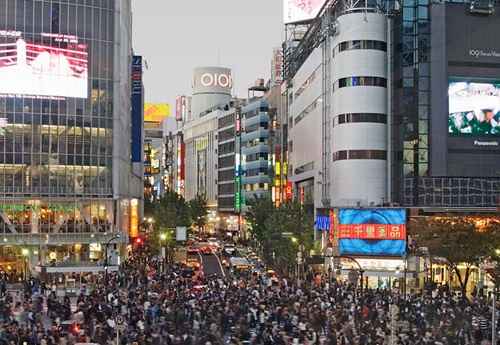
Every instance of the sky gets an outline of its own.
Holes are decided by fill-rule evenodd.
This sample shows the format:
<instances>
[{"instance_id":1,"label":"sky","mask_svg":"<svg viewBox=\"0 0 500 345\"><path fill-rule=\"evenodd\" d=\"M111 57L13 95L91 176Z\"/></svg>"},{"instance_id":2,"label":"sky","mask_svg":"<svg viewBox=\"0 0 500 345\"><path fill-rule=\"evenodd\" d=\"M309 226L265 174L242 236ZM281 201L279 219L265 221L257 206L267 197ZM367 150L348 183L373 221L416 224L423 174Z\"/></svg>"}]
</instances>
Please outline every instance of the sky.
<instances>
[{"instance_id":1,"label":"sky","mask_svg":"<svg viewBox=\"0 0 500 345\"><path fill-rule=\"evenodd\" d=\"M237 96L246 97L248 87L252 85L257 78L263 78L267 80L270 76L272 49L280 46L283 37L282 12L282 0L133 0L133 46L136 54L144 56L148 66L144 78L147 102L170 103L172 110L175 105L175 97L182 94L191 95L192 69L201 66L220 66L232 68L234 91Z\"/></svg>"}]
</instances>

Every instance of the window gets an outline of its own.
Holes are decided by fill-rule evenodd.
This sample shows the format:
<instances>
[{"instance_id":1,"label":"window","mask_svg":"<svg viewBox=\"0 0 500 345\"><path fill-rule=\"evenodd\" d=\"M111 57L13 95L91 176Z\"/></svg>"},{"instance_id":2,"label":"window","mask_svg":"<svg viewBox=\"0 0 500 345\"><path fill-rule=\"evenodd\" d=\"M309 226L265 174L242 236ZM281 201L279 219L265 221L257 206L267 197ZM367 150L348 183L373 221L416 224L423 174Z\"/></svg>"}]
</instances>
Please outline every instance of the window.
<instances>
[{"instance_id":1,"label":"window","mask_svg":"<svg viewBox=\"0 0 500 345\"><path fill-rule=\"evenodd\" d=\"M337 81L334 86L334 89L347 87L364 86L387 87L387 79L380 77L359 77L355 76L357 77L352 77L342 78Z\"/></svg>"},{"instance_id":2,"label":"window","mask_svg":"<svg viewBox=\"0 0 500 345\"><path fill-rule=\"evenodd\" d=\"M386 114L376 113L347 113L345 114L341 114L335 117L333 124L335 126L346 123L383 123L383 124L387 123L387 118Z\"/></svg>"},{"instance_id":3,"label":"window","mask_svg":"<svg viewBox=\"0 0 500 345\"><path fill-rule=\"evenodd\" d=\"M368 50L377 50L385 52L387 51L387 43L383 41L373 40L355 40L351 41L345 41L338 44L333 50L333 56L338 53L349 50L361 50L359 49Z\"/></svg>"},{"instance_id":4,"label":"window","mask_svg":"<svg viewBox=\"0 0 500 345\"><path fill-rule=\"evenodd\" d=\"M344 160L360 159L373 160L387 160L387 152L384 150L341 150L333 153L333 161Z\"/></svg>"}]
</instances>

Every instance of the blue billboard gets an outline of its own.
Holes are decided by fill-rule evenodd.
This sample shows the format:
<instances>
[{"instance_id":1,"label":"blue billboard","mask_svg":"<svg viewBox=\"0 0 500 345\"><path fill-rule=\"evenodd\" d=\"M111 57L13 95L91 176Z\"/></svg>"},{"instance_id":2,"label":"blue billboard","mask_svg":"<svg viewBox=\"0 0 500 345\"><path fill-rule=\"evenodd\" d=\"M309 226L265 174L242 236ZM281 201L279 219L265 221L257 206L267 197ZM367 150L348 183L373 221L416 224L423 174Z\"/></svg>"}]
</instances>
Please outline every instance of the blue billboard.
<instances>
[{"instance_id":1,"label":"blue billboard","mask_svg":"<svg viewBox=\"0 0 500 345\"><path fill-rule=\"evenodd\" d=\"M143 156L143 146L142 141L143 121L143 94L142 71L142 56L138 56L134 55L132 58L131 75L131 149L131 158L133 163L142 162Z\"/></svg>"},{"instance_id":2,"label":"blue billboard","mask_svg":"<svg viewBox=\"0 0 500 345\"><path fill-rule=\"evenodd\" d=\"M336 229L339 241L339 247L340 255L386 256L405 256L407 246L406 237L406 211L403 209L340 209L338 215L338 224Z\"/></svg>"}]
</instances>

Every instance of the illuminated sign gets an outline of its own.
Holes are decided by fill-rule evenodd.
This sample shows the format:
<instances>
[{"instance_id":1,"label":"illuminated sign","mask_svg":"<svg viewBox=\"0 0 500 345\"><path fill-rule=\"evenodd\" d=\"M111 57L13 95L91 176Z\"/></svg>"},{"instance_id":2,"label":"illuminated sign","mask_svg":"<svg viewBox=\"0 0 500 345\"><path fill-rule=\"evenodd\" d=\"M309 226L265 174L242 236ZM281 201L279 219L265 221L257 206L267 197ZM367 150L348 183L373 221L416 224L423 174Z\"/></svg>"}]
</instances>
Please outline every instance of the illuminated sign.
<instances>
[{"instance_id":1,"label":"illuminated sign","mask_svg":"<svg viewBox=\"0 0 500 345\"><path fill-rule=\"evenodd\" d=\"M341 255L363 255L386 256L403 256L406 252L406 213L404 209L340 209L338 213L338 224L335 224L335 231L337 232L339 241L339 250Z\"/></svg>"},{"instance_id":2,"label":"illuminated sign","mask_svg":"<svg viewBox=\"0 0 500 345\"><path fill-rule=\"evenodd\" d=\"M41 33L41 36L45 38L43 45L39 40L24 37L17 32L5 31L0 31L0 37L4 37L0 46L0 94L16 96L20 95L30 97L65 97L88 98L88 60L87 45L78 42L78 37L69 35ZM45 42L48 38L52 43Z\"/></svg>"},{"instance_id":3,"label":"illuminated sign","mask_svg":"<svg viewBox=\"0 0 500 345\"><path fill-rule=\"evenodd\" d=\"M137 199L131 199L130 206L130 231L129 233L130 237L135 238L139 236L139 215L138 204L139 204Z\"/></svg>"},{"instance_id":4,"label":"illuminated sign","mask_svg":"<svg viewBox=\"0 0 500 345\"><path fill-rule=\"evenodd\" d=\"M284 23L286 24L296 22L307 21L312 19L316 17L324 4L326 0L284 0Z\"/></svg>"},{"instance_id":5,"label":"illuminated sign","mask_svg":"<svg viewBox=\"0 0 500 345\"><path fill-rule=\"evenodd\" d=\"M286 200L288 201L292 200L293 196L293 183L291 181L287 181L286 185L285 194Z\"/></svg>"},{"instance_id":6,"label":"illuminated sign","mask_svg":"<svg viewBox=\"0 0 500 345\"><path fill-rule=\"evenodd\" d=\"M62 212L71 213L75 211L76 207L68 205L62 204L50 204L47 206L42 206L38 204L29 205L19 204L0 204L0 211L9 212L28 212L32 211L34 212L38 212L43 209L46 209L55 212Z\"/></svg>"},{"instance_id":7,"label":"illuminated sign","mask_svg":"<svg viewBox=\"0 0 500 345\"><path fill-rule=\"evenodd\" d=\"M448 133L454 135L483 136L500 136L500 83L496 82L492 82L488 83L484 82L460 81L450 81L448 90L449 98Z\"/></svg>"},{"instance_id":8,"label":"illuminated sign","mask_svg":"<svg viewBox=\"0 0 500 345\"><path fill-rule=\"evenodd\" d=\"M200 82L202 86L207 87L213 87L215 86L225 88L232 88L232 79L231 75L227 74L207 73L205 73L201 75Z\"/></svg>"},{"instance_id":9,"label":"illuminated sign","mask_svg":"<svg viewBox=\"0 0 500 345\"><path fill-rule=\"evenodd\" d=\"M166 103L145 103L144 108L144 122L153 122L160 123L166 118L170 116L170 105Z\"/></svg>"}]
</instances>

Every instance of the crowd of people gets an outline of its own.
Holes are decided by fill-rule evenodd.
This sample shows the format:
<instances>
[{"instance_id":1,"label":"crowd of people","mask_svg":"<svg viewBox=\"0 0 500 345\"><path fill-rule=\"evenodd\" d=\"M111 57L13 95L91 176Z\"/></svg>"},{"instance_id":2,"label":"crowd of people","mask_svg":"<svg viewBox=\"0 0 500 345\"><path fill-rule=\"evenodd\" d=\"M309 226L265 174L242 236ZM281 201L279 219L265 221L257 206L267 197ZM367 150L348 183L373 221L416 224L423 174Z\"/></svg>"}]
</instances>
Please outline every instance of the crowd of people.
<instances>
[{"instance_id":1,"label":"crowd of people","mask_svg":"<svg viewBox=\"0 0 500 345\"><path fill-rule=\"evenodd\" d=\"M5 294L0 305L0 345L69 345L88 342L97 344L148 345L176 344L197 345L241 344L368 345L462 345L485 344L491 337L491 310L486 298L454 299L445 288L425 292L421 294L404 298L389 290L358 290L346 283L325 279L298 284L284 277L274 280L264 275L250 274L246 276L213 276L192 278L182 266L172 265L161 271L161 262L148 255L136 255L122 265L119 272L101 278L93 289L82 289L81 294L73 298L61 297L49 289L43 293L38 289L29 289L23 294Z\"/></svg>"}]
</instances>

